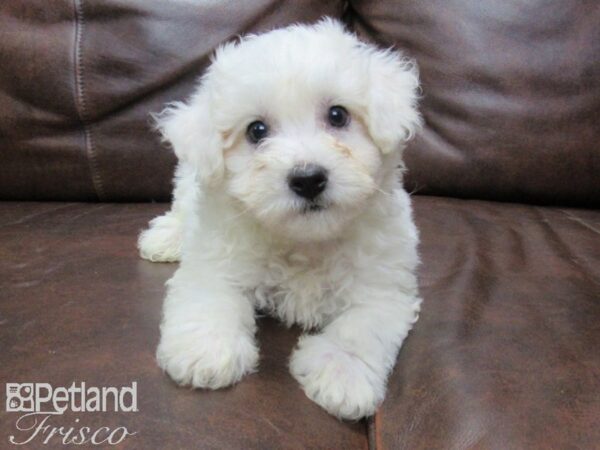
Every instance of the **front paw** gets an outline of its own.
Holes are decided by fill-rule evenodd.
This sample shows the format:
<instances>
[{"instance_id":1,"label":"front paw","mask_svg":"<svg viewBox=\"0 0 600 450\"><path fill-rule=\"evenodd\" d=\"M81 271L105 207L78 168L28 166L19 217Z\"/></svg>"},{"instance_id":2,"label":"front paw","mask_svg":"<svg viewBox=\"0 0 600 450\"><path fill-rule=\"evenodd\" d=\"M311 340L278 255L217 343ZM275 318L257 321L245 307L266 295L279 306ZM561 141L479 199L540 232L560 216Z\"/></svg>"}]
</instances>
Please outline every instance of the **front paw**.
<instances>
[{"instance_id":1,"label":"front paw","mask_svg":"<svg viewBox=\"0 0 600 450\"><path fill-rule=\"evenodd\" d=\"M219 389L238 382L245 374L255 371L258 363L258 350L251 335L243 333L228 333L216 330L197 330L187 331L163 329L161 339L157 351L157 358L159 366L170 375L173 380L181 385L187 385L198 388Z\"/></svg>"},{"instance_id":2,"label":"front paw","mask_svg":"<svg viewBox=\"0 0 600 450\"><path fill-rule=\"evenodd\" d=\"M380 376L370 367L354 354L345 350L323 335L302 336L291 358L290 369L293 376L302 386L307 396L333 415L343 419L355 420L373 415L376 409L383 399L385 392L385 377Z\"/></svg>"},{"instance_id":3,"label":"front paw","mask_svg":"<svg viewBox=\"0 0 600 450\"><path fill-rule=\"evenodd\" d=\"M182 240L183 233L181 219L170 212L164 215L155 218L149 223L149 228L141 233L138 239L138 249L142 258L154 262L175 262L181 260Z\"/></svg>"}]
</instances>

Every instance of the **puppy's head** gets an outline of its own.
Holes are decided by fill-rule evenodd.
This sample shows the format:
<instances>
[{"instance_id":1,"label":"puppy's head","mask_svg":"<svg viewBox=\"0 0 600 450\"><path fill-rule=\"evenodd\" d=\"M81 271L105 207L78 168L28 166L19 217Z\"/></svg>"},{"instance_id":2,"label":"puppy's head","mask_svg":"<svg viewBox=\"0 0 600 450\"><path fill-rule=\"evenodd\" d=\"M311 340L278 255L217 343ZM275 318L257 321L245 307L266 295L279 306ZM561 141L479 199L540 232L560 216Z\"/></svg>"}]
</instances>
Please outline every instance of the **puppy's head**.
<instances>
[{"instance_id":1,"label":"puppy's head","mask_svg":"<svg viewBox=\"0 0 600 450\"><path fill-rule=\"evenodd\" d=\"M366 206L372 196L381 191L381 182L397 160L389 155L401 150L419 125L420 119L416 108L418 77L415 66L394 52L380 50L361 42L335 21L324 20L313 26L293 26L257 36L250 36L220 47L194 95L188 102L171 105L159 118L160 129L181 160L196 167L199 182L207 190L222 189L245 210L272 232L297 240L322 240L336 237Z\"/></svg>"}]
</instances>

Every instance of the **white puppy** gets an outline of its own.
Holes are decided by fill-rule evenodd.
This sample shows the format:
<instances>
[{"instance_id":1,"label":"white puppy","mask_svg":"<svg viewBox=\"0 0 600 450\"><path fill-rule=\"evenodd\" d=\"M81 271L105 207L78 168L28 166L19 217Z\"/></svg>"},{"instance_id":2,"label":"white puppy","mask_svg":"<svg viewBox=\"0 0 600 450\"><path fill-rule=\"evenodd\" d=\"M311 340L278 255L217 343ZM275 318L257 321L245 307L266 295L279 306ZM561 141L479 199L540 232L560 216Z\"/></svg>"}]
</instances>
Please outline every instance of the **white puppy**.
<instances>
[{"instance_id":1,"label":"white puppy","mask_svg":"<svg viewBox=\"0 0 600 450\"><path fill-rule=\"evenodd\" d=\"M418 74L414 65L393 51L384 51L361 42L336 22L326 19L313 26L295 25L221 46L188 103L174 103L158 119L159 127L179 158L172 211L153 220L138 242L142 257L155 261L181 261L181 266L168 284L157 356L159 364L178 384L214 389L229 386L257 368L259 357L255 337L255 307L269 312L290 325L295 323L315 333L303 335L291 357L290 370L308 396L332 414L352 420L373 414L384 397L386 382L402 342L417 318L420 304L415 274L418 236L412 218L410 199L401 186L400 153L421 122L417 109Z\"/></svg>"}]
</instances>

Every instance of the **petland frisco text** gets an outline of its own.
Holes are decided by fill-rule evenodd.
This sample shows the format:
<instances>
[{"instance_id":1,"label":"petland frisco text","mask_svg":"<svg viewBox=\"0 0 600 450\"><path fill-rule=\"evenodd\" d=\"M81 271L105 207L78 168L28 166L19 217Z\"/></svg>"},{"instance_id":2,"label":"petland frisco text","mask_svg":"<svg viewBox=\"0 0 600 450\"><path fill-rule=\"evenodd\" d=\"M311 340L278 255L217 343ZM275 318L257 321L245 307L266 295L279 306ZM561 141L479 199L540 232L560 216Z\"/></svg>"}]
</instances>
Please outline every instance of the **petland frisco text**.
<instances>
[{"instance_id":1,"label":"petland frisco text","mask_svg":"<svg viewBox=\"0 0 600 450\"><path fill-rule=\"evenodd\" d=\"M130 413L138 411L137 400L137 382L132 382L131 386L115 387L102 387L86 386L85 382L73 383L68 387L54 387L48 383L6 383L6 411L25 413L16 419L15 426L19 433L8 437L9 443L16 445L30 444L34 442L45 444L61 442L66 445L117 445L127 438L136 434L123 426L112 428L101 426L96 428L82 425L80 417L74 418L74 424L70 426L60 426L56 424L67 410L76 413L103 412L107 413L114 412Z\"/></svg>"}]
</instances>

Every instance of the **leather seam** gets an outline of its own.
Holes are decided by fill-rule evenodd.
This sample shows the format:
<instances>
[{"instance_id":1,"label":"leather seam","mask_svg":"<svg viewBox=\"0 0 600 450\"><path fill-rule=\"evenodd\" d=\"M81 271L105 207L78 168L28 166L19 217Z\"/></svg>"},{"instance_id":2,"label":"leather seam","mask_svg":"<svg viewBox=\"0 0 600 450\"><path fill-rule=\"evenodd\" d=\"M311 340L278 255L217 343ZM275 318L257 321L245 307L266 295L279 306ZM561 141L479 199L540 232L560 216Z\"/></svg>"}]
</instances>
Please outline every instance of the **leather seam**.
<instances>
[{"instance_id":1,"label":"leather seam","mask_svg":"<svg viewBox=\"0 0 600 450\"><path fill-rule=\"evenodd\" d=\"M85 150L89 167L93 187L98 200L103 200L105 196L103 184L98 165L97 156L93 136L93 127L89 119L86 101L85 90L83 59L82 55L83 51L83 34L85 26L85 20L83 6L84 0L74 0L75 20L74 72L75 84L75 100L76 108L83 132L85 144Z\"/></svg>"},{"instance_id":2,"label":"leather seam","mask_svg":"<svg viewBox=\"0 0 600 450\"><path fill-rule=\"evenodd\" d=\"M368 419L367 424L368 448L370 450L383 450L384 447L381 441L382 439L380 432L381 428L380 424L381 420L381 409L378 409L373 416Z\"/></svg>"}]
</instances>

